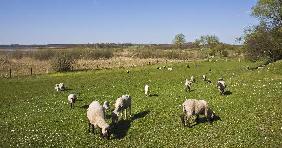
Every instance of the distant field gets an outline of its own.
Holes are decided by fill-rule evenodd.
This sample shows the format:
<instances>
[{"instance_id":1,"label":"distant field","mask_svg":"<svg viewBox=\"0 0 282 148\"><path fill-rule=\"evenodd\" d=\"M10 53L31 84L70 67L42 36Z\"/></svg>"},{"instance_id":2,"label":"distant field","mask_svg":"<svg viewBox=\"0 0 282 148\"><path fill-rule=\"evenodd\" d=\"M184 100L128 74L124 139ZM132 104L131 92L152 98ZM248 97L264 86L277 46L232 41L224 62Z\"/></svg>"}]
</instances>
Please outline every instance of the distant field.
<instances>
[{"instance_id":1,"label":"distant field","mask_svg":"<svg viewBox=\"0 0 282 148\"><path fill-rule=\"evenodd\" d=\"M219 60L215 62L196 62L184 63L177 63L161 64L130 68L130 72L126 74L126 69L118 68L107 70L61 73L57 73L25 77L18 77L10 79L0 79L0 147L99 147L216 147L282 147L282 109L282 60L271 64L261 69L251 71L246 69L247 66L253 66L258 63ZM127 93L133 97L133 119L121 121L114 130L110 140L101 139L98 134L87 133L88 128L85 105L90 104L93 100L97 100L101 103L106 100L110 101L112 106L117 97ZM222 120L215 121L212 125L206 122L197 124L191 128L182 127L179 116L182 111L181 105L186 98L204 99L208 101L211 107ZM227 88L231 93L226 96L220 96L215 84L218 77L223 77L227 84ZM190 78L191 74L197 78L190 93L185 92L183 87L185 78ZM70 109L67 99L69 93L77 93L79 98L74 109ZM64 82L69 89L63 93L54 91L54 84ZM143 90L145 83L150 86L153 96L145 97ZM204 73L213 83L207 84L200 80ZM165 69L158 70L157 66L173 67L172 72ZM189 64L190 68L185 67Z\"/></svg>"}]
</instances>

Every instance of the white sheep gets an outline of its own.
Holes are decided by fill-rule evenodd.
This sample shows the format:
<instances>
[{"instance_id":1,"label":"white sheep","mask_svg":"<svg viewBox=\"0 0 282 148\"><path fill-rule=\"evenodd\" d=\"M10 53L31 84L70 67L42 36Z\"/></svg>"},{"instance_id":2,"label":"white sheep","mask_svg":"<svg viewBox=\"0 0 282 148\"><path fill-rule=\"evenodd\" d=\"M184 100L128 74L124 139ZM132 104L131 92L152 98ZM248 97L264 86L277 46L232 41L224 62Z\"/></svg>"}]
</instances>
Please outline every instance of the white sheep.
<instances>
[{"instance_id":1,"label":"white sheep","mask_svg":"<svg viewBox=\"0 0 282 148\"><path fill-rule=\"evenodd\" d=\"M203 80L204 81L208 80L207 79L206 75L204 75L202 76Z\"/></svg>"},{"instance_id":2,"label":"white sheep","mask_svg":"<svg viewBox=\"0 0 282 148\"><path fill-rule=\"evenodd\" d=\"M190 81L194 83L195 83L195 79L194 76L191 76Z\"/></svg>"},{"instance_id":3,"label":"white sheep","mask_svg":"<svg viewBox=\"0 0 282 148\"><path fill-rule=\"evenodd\" d=\"M89 106L87 110L87 117L89 121L88 124L88 130L90 133L90 128L92 128L92 132L94 133L94 129L98 127L101 129L101 133L103 137L109 139L110 133L110 128L109 124L106 123L104 114L104 110L102 106L100 105L98 101L93 101Z\"/></svg>"},{"instance_id":4,"label":"white sheep","mask_svg":"<svg viewBox=\"0 0 282 148\"><path fill-rule=\"evenodd\" d=\"M112 113L112 122L115 123L118 121L119 114L121 114L121 118L123 115L122 111L123 113L124 111L125 119L127 118L127 113L128 111L131 117L131 96L127 95L123 95L117 99L115 103L115 108L113 112Z\"/></svg>"},{"instance_id":5,"label":"white sheep","mask_svg":"<svg viewBox=\"0 0 282 148\"><path fill-rule=\"evenodd\" d=\"M68 96L68 100L71 106L72 109L74 106L74 104L77 98L75 94L71 94Z\"/></svg>"},{"instance_id":6,"label":"white sheep","mask_svg":"<svg viewBox=\"0 0 282 148\"><path fill-rule=\"evenodd\" d=\"M166 68L170 71L172 71L172 68Z\"/></svg>"},{"instance_id":7,"label":"white sheep","mask_svg":"<svg viewBox=\"0 0 282 148\"><path fill-rule=\"evenodd\" d=\"M184 126L188 125L190 128L190 123L189 121L192 116L195 115L197 116L196 121L199 117L199 115L205 115L205 116L209 122L214 118L214 114L212 110L208 107L208 103L204 100L187 99L182 105L183 109L183 116L181 118L182 122L184 125Z\"/></svg>"},{"instance_id":8,"label":"white sheep","mask_svg":"<svg viewBox=\"0 0 282 148\"><path fill-rule=\"evenodd\" d=\"M185 90L187 93L188 89L190 91L191 90L192 82L190 80L186 79L185 82Z\"/></svg>"},{"instance_id":9,"label":"white sheep","mask_svg":"<svg viewBox=\"0 0 282 148\"><path fill-rule=\"evenodd\" d=\"M64 83L59 83L59 87L60 91L64 91L65 90L65 86Z\"/></svg>"},{"instance_id":10,"label":"white sheep","mask_svg":"<svg viewBox=\"0 0 282 148\"><path fill-rule=\"evenodd\" d=\"M147 96L149 95L149 86L146 84L144 89L146 97Z\"/></svg>"},{"instance_id":11,"label":"white sheep","mask_svg":"<svg viewBox=\"0 0 282 148\"><path fill-rule=\"evenodd\" d=\"M225 83L225 82L221 77L217 82L217 87L220 92L221 95L224 95L226 86Z\"/></svg>"},{"instance_id":12,"label":"white sheep","mask_svg":"<svg viewBox=\"0 0 282 148\"><path fill-rule=\"evenodd\" d=\"M60 91L59 84L55 84L55 89L56 91Z\"/></svg>"},{"instance_id":13,"label":"white sheep","mask_svg":"<svg viewBox=\"0 0 282 148\"><path fill-rule=\"evenodd\" d=\"M105 101L103 105L103 110L106 116L107 109L108 111L110 109L110 105L108 101Z\"/></svg>"}]
</instances>

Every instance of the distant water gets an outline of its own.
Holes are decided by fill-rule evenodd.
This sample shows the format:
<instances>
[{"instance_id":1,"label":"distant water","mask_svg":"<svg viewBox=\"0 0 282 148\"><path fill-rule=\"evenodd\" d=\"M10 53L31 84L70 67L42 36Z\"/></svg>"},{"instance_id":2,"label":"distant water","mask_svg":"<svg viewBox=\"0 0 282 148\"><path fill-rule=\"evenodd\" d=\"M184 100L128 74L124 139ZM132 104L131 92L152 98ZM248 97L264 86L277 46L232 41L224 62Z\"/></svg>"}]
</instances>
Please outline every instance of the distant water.
<instances>
[{"instance_id":1,"label":"distant water","mask_svg":"<svg viewBox=\"0 0 282 148\"><path fill-rule=\"evenodd\" d=\"M15 49L9 48L0 48L0 51L15 52L13 51L34 51L38 49L32 48L15 48L17 49L13 48Z\"/></svg>"}]
</instances>

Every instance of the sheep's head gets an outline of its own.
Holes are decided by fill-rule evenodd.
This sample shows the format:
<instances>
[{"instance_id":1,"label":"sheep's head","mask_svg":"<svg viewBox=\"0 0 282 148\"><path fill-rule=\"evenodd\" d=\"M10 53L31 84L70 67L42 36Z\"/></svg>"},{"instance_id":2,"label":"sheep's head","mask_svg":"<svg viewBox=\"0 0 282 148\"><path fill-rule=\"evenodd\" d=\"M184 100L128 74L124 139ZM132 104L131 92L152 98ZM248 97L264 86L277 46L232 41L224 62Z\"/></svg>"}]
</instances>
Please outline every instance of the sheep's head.
<instances>
[{"instance_id":1,"label":"sheep's head","mask_svg":"<svg viewBox=\"0 0 282 148\"><path fill-rule=\"evenodd\" d=\"M108 139L109 139L110 135L110 129L108 125L107 127L103 128L102 129L102 137Z\"/></svg>"}]
</instances>

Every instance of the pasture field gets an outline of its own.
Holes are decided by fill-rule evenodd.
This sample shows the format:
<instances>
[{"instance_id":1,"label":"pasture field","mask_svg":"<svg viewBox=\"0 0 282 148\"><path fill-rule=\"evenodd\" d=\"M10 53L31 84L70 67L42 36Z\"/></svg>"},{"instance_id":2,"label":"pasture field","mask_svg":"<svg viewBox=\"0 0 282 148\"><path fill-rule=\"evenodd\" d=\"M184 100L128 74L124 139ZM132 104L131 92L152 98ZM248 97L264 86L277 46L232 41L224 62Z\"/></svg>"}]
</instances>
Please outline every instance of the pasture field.
<instances>
[{"instance_id":1,"label":"pasture field","mask_svg":"<svg viewBox=\"0 0 282 148\"><path fill-rule=\"evenodd\" d=\"M37 75L25 77L17 77L9 79L0 79L0 147L130 147L248 147L282 147L282 73L282 61L275 62L261 69L247 70L246 66L254 66L258 63L219 60L215 62L197 62L197 67L195 62L167 64L166 67L173 67L172 72L165 69L158 70L157 66L164 66L164 64L130 68L130 72L126 73L127 69L115 68L108 70L86 71ZM110 101L112 109L116 98L127 93L133 97L132 118L128 120L122 120L113 128L110 140L101 139L99 134L88 133L88 125L86 115L86 108L94 99L102 103L106 100ZM179 115L183 112L181 105L186 98L205 99L222 121L218 120L210 124L203 121L190 128L182 126ZM223 77L226 82L229 93L225 96L220 96L215 84L218 77ZM192 92L184 92L184 82L186 78L190 78L191 74L196 77L196 83L192 85ZM79 98L72 110L66 98L71 93L77 93ZM68 89L63 92L55 92L54 85L61 82L65 83ZM143 93L145 84L150 85L151 97L146 97ZM204 73L213 82L210 84L204 83L200 78ZM112 121L107 118L108 124ZM191 68L186 68L188 63Z\"/></svg>"}]
</instances>

